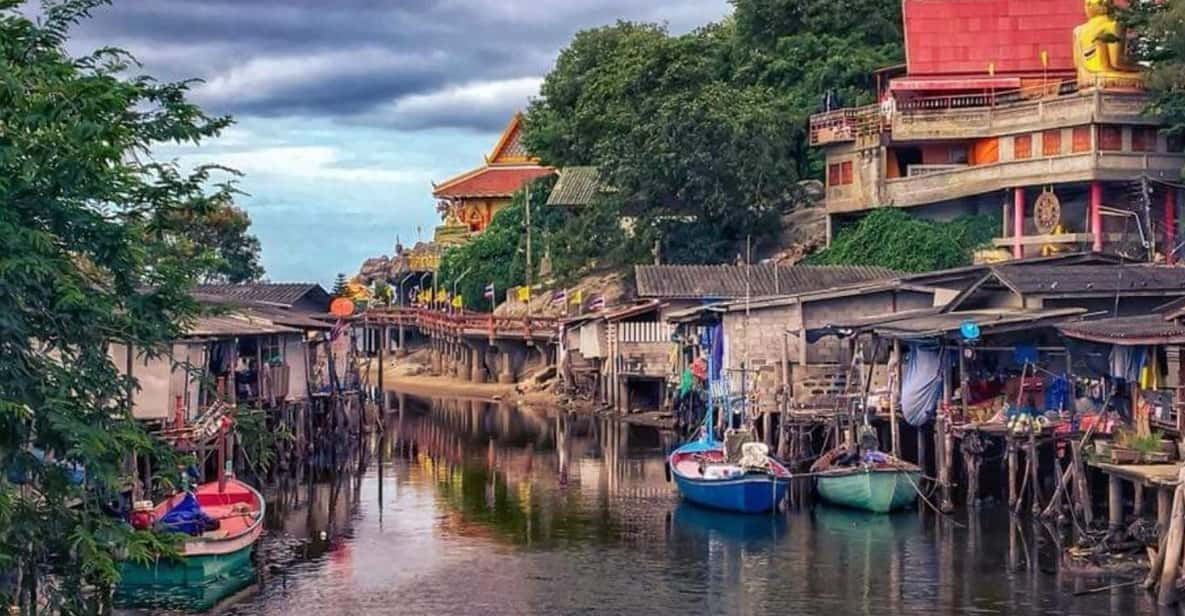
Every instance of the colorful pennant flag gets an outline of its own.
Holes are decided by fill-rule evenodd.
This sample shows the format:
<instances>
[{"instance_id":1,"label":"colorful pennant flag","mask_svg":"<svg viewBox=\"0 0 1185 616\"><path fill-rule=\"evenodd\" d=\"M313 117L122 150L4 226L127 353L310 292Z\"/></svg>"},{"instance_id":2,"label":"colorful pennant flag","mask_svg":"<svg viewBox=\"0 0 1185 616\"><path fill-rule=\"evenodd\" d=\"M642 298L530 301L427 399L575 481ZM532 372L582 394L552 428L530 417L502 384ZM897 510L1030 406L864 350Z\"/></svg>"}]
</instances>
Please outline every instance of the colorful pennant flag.
<instances>
[{"instance_id":1,"label":"colorful pennant flag","mask_svg":"<svg viewBox=\"0 0 1185 616\"><path fill-rule=\"evenodd\" d=\"M591 300L588 307L589 311L599 311L605 307L605 302L603 296L598 296Z\"/></svg>"},{"instance_id":2,"label":"colorful pennant flag","mask_svg":"<svg viewBox=\"0 0 1185 616\"><path fill-rule=\"evenodd\" d=\"M529 287L525 286L521 286L516 289L516 296L519 302L530 302L530 291Z\"/></svg>"},{"instance_id":3,"label":"colorful pennant flag","mask_svg":"<svg viewBox=\"0 0 1185 616\"><path fill-rule=\"evenodd\" d=\"M553 291L552 298L552 305L567 305L567 290L557 290Z\"/></svg>"},{"instance_id":4,"label":"colorful pennant flag","mask_svg":"<svg viewBox=\"0 0 1185 616\"><path fill-rule=\"evenodd\" d=\"M495 298L495 286L493 281L484 287L483 297L491 300Z\"/></svg>"},{"instance_id":5,"label":"colorful pennant flag","mask_svg":"<svg viewBox=\"0 0 1185 616\"><path fill-rule=\"evenodd\" d=\"M459 309L463 307L463 301L462 296L459 294L452 298L452 306Z\"/></svg>"},{"instance_id":6,"label":"colorful pennant flag","mask_svg":"<svg viewBox=\"0 0 1185 616\"><path fill-rule=\"evenodd\" d=\"M569 294L570 299L568 303L575 305L581 305L583 302L583 297L582 290L578 289L577 290Z\"/></svg>"}]
</instances>

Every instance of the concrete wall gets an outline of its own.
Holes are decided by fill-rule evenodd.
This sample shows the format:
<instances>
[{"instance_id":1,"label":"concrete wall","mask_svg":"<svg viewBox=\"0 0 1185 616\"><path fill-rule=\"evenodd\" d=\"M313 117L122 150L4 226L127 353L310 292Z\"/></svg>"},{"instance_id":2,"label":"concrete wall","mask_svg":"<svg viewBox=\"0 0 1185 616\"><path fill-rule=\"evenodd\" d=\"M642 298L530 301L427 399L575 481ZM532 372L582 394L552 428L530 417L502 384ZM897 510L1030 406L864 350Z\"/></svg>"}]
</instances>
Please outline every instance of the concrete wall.
<instances>
[{"instance_id":1,"label":"concrete wall","mask_svg":"<svg viewBox=\"0 0 1185 616\"><path fill-rule=\"evenodd\" d=\"M199 401L199 382L185 367L186 362L200 369L205 364L204 345L177 343L172 346L168 354L150 359L140 351L135 352L131 374L137 379L139 387L133 396L133 417L143 420L158 420L172 418L177 397L181 397L183 406L194 410ZM126 365L126 347L122 345L112 345L109 353L114 363L122 375Z\"/></svg>"},{"instance_id":2,"label":"concrete wall","mask_svg":"<svg viewBox=\"0 0 1185 616\"><path fill-rule=\"evenodd\" d=\"M804 329L818 328L831 324L840 324L853 321L863 317L930 307L933 305L933 293L886 291L806 303L803 307ZM827 337L806 348L805 363L812 364L835 363L846 361L847 343L834 337Z\"/></svg>"}]
</instances>

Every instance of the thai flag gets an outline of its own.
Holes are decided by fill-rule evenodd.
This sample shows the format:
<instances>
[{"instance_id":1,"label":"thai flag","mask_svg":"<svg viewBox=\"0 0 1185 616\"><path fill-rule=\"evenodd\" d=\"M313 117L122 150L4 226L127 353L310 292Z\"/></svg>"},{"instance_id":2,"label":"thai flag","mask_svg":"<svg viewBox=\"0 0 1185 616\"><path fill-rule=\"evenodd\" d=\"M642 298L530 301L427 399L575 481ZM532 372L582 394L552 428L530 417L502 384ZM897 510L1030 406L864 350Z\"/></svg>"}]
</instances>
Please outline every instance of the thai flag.
<instances>
[{"instance_id":1,"label":"thai flag","mask_svg":"<svg viewBox=\"0 0 1185 616\"><path fill-rule=\"evenodd\" d=\"M598 311L604 308L605 302L603 296L598 296L591 300L587 308L591 311Z\"/></svg>"},{"instance_id":2,"label":"thai flag","mask_svg":"<svg viewBox=\"0 0 1185 616\"><path fill-rule=\"evenodd\" d=\"M553 292L552 299L552 305L566 305L567 301L567 290L558 290Z\"/></svg>"},{"instance_id":3,"label":"thai flag","mask_svg":"<svg viewBox=\"0 0 1185 616\"><path fill-rule=\"evenodd\" d=\"M484 287L483 297L487 299L494 299L495 295L495 288L493 282Z\"/></svg>"}]
</instances>

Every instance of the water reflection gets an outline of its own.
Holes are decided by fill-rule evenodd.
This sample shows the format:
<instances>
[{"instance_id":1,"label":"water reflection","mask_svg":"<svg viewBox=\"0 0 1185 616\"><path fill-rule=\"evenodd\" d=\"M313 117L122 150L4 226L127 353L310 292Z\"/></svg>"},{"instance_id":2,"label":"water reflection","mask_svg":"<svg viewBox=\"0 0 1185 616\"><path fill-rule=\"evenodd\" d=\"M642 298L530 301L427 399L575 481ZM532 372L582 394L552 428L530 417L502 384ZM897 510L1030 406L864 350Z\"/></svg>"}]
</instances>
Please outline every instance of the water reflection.
<instances>
[{"instance_id":1,"label":"water reflection","mask_svg":"<svg viewBox=\"0 0 1185 616\"><path fill-rule=\"evenodd\" d=\"M1001 510L958 521L910 512L888 516L817 506L770 515L744 516L707 511L679 501L665 478L663 456L674 443L662 433L596 417L526 412L505 404L459 399L431 400L391 394L382 428L353 451L330 457L303 483L294 480L269 492L268 532L260 548L259 580L250 593L218 608L231 614L486 614L653 613L934 614L1057 613L1125 615L1155 611L1146 596L1130 588L1074 598L1073 590L1106 585L1107 578L1084 578L1063 572L1055 538L1042 525L1013 521Z\"/></svg>"}]
</instances>

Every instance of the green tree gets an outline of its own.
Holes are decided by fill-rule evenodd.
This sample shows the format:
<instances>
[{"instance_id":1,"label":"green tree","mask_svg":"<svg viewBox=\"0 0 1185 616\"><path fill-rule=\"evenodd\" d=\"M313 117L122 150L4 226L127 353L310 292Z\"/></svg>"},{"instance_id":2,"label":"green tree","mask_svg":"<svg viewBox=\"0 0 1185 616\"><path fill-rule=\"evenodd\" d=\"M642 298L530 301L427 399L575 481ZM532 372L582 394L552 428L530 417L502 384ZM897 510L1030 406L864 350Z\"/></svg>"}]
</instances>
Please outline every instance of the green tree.
<instances>
[{"instance_id":1,"label":"green tree","mask_svg":"<svg viewBox=\"0 0 1185 616\"><path fill-rule=\"evenodd\" d=\"M257 237L248 232L251 222L248 212L228 202L217 204L202 214L187 212L177 224L184 224L185 234L179 241L195 252L210 252L213 258L207 270L202 276L202 283L240 283L258 281L265 274L260 259L261 246Z\"/></svg>"},{"instance_id":2,"label":"green tree","mask_svg":"<svg viewBox=\"0 0 1185 616\"><path fill-rule=\"evenodd\" d=\"M1146 84L1151 97L1149 112L1160 116L1168 126L1167 130L1170 134L1178 136L1185 135L1185 3L1180 0L1132 0L1127 9L1120 10L1120 17L1135 35L1129 46L1129 51L1146 66Z\"/></svg>"},{"instance_id":3,"label":"green tree","mask_svg":"<svg viewBox=\"0 0 1185 616\"><path fill-rule=\"evenodd\" d=\"M921 272L967 265L972 262L972 251L989 244L999 226L999 220L989 216L964 216L948 222L936 222L914 217L897 208L886 207L874 210L855 223L839 230L829 247L808 257L807 263L831 265L860 265L881 266L900 271Z\"/></svg>"},{"instance_id":4,"label":"green tree","mask_svg":"<svg viewBox=\"0 0 1185 616\"><path fill-rule=\"evenodd\" d=\"M16 602L27 613L40 603L61 614L103 612L118 575L116 552L142 560L169 547L153 533L134 531L103 511L106 500L124 487L129 456L149 454L166 461L169 449L147 434L131 415L130 396L137 383L120 373L108 354L112 343L131 343L140 353L159 354L180 335L199 309L187 291L215 258L211 251L179 250L175 240L187 231L178 224L187 211L203 217L231 199L232 186L212 183L210 167L187 172L152 157L153 146L163 143L196 143L216 135L230 119L209 117L186 99L189 82L167 83L128 73L136 63L124 52L108 48L75 58L66 49L69 29L103 1L69 0L44 4L39 24L27 17L19 0L0 0L0 233L0 466L0 571L15 573L16 582L0 587L0 606ZM81 483L70 480L73 464L86 470Z\"/></svg>"},{"instance_id":5,"label":"green tree","mask_svg":"<svg viewBox=\"0 0 1185 616\"><path fill-rule=\"evenodd\" d=\"M527 280L526 259L526 227L525 204L528 191L531 199L531 231L533 254L533 270L537 272L546 239L550 233L563 225L563 214L556 209L546 207L546 199L554 182L554 178L544 177L531 182L529 191L521 190L515 194L510 204L496 213L488 226L477 236L462 244L449 248L442 256L436 278L440 287L451 292L453 281L469 271L456 287L467 309L487 310L491 301L483 297L485 286L493 282L500 302L506 289L524 284Z\"/></svg>"},{"instance_id":6,"label":"green tree","mask_svg":"<svg viewBox=\"0 0 1185 616\"><path fill-rule=\"evenodd\" d=\"M349 295L349 290L347 286L348 281L345 274L339 272L337 275L331 292L334 297L345 297Z\"/></svg>"},{"instance_id":7,"label":"green tree","mask_svg":"<svg viewBox=\"0 0 1185 616\"><path fill-rule=\"evenodd\" d=\"M805 123L829 91L849 105L872 102L873 70L902 61L899 0L852 0L839 6L827 0L734 0L734 16L684 35L672 36L661 26L623 22L578 33L559 57L525 116L524 139L528 149L553 166L597 165L604 181L616 188L618 210L636 215L637 241L660 246L667 261L718 261L731 258L750 236L758 246L778 235L780 216L799 201L797 181L822 175L820 155L808 146Z\"/></svg>"}]
</instances>

